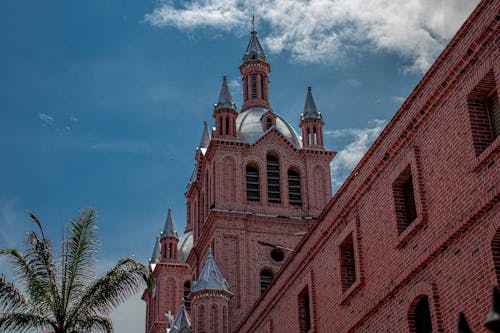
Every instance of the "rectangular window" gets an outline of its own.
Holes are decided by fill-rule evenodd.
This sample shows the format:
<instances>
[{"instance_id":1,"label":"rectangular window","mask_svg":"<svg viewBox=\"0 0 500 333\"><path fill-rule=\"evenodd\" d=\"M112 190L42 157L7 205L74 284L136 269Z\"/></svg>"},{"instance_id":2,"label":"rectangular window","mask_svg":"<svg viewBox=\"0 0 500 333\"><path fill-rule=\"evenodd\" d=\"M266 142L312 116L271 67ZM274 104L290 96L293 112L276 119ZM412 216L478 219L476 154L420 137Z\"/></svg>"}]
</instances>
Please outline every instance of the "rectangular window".
<instances>
[{"instance_id":1,"label":"rectangular window","mask_svg":"<svg viewBox=\"0 0 500 333\"><path fill-rule=\"evenodd\" d=\"M252 99L256 99L257 97L257 79L256 74L252 74L251 77L251 87Z\"/></svg>"},{"instance_id":2,"label":"rectangular window","mask_svg":"<svg viewBox=\"0 0 500 333\"><path fill-rule=\"evenodd\" d=\"M417 217L417 213L414 192L413 180L410 167L409 165L396 180L393 184L393 190L396 214L399 234L401 234Z\"/></svg>"},{"instance_id":3,"label":"rectangular window","mask_svg":"<svg viewBox=\"0 0 500 333\"><path fill-rule=\"evenodd\" d=\"M356 271L355 256L353 239L353 235L351 232L341 244L339 249L340 255L340 267L341 277L342 291L344 292L348 290L352 286L356 280Z\"/></svg>"},{"instance_id":4,"label":"rectangular window","mask_svg":"<svg viewBox=\"0 0 500 333\"><path fill-rule=\"evenodd\" d=\"M479 156L492 142L500 133L500 108L493 70L490 70L476 86L467 96L467 105L469 113L473 144L476 156Z\"/></svg>"},{"instance_id":5,"label":"rectangular window","mask_svg":"<svg viewBox=\"0 0 500 333\"><path fill-rule=\"evenodd\" d=\"M311 328L311 322L310 309L309 298L308 285L303 290L298 296L298 304L299 326L299 333L307 333Z\"/></svg>"}]
</instances>

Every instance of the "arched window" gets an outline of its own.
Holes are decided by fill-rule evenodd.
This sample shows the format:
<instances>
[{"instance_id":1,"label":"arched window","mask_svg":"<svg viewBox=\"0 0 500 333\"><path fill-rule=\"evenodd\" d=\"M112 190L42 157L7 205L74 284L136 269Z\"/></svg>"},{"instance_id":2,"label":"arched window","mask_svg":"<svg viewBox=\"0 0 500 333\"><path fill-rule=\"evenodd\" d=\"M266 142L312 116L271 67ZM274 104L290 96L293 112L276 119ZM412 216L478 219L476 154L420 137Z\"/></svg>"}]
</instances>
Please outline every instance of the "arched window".
<instances>
[{"instance_id":1,"label":"arched window","mask_svg":"<svg viewBox=\"0 0 500 333\"><path fill-rule=\"evenodd\" d=\"M266 130L270 129L273 125L273 122L271 117L267 117L266 120Z\"/></svg>"},{"instance_id":2,"label":"arched window","mask_svg":"<svg viewBox=\"0 0 500 333\"><path fill-rule=\"evenodd\" d=\"M289 201L290 205L302 206L301 194L301 191L300 176L299 172L292 169L291 169L289 170L288 171L288 183Z\"/></svg>"},{"instance_id":3,"label":"arched window","mask_svg":"<svg viewBox=\"0 0 500 333\"><path fill-rule=\"evenodd\" d=\"M427 295L422 297L418 298L414 306L410 310L409 318L410 324L410 332L415 333L432 333L432 323L429 304L429 299Z\"/></svg>"},{"instance_id":4,"label":"arched window","mask_svg":"<svg viewBox=\"0 0 500 333\"><path fill-rule=\"evenodd\" d=\"M247 196L247 200L250 201L259 201L260 199L259 186L259 172L257 167L253 165L247 165L246 170L246 178Z\"/></svg>"},{"instance_id":5,"label":"arched window","mask_svg":"<svg viewBox=\"0 0 500 333\"><path fill-rule=\"evenodd\" d=\"M273 272L267 269L265 269L261 271L260 276L260 285L261 293L263 293L269 286L272 283L273 279Z\"/></svg>"},{"instance_id":6,"label":"arched window","mask_svg":"<svg viewBox=\"0 0 500 333\"><path fill-rule=\"evenodd\" d=\"M211 332L219 332L218 317L218 309L216 305L214 303L211 308Z\"/></svg>"},{"instance_id":7,"label":"arched window","mask_svg":"<svg viewBox=\"0 0 500 333\"><path fill-rule=\"evenodd\" d=\"M223 309L223 333L228 333L228 318L227 307L224 306Z\"/></svg>"},{"instance_id":8,"label":"arched window","mask_svg":"<svg viewBox=\"0 0 500 333\"><path fill-rule=\"evenodd\" d=\"M200 333L206 333L205 328L205 310L204 306L200 306L198 312L199 310L198 317L198 330L196 330Z\"/></svg>"},{"instance_id":9,"label":"arched window","mask_svg":"<svg viewBox=\"0 0 500 333\"><path fill-rule=\"evenodd\" d=\"M277 157L273 155L269 154L267 157L267 169L268 191L268 202L281 203L280 184L280 178L279 161Z\"/></svg>"},{"instance_id":10,"label":"arched window","mask_svg":"<svg viewBox=\"0 0 500 333\"><path fill-rule=\"evenodd\" d=\"M191 283L188 281L184 283L184 291L183 295L184 297L186 311L190 309L190 302L189 298L191 291Z\"/></svg>"},{"instance_id":11,"label":"arched window","mask_svg":"<svg viewBox=\"0 0 500 333\"><path fill-rule=\"evenodd\" d=\"M497 229L497 230L493 238L491 246L492 248L492 252L494 264L496 275L497 280L497 284L500 285L500 229Z\"/></svg>"},{"instance_id":12,"label":"arched window","mask_svg":"<svg viewBox=\"0 0 500 333\"><path fill-rule=\"evenodd\" d=\"M257 78L256 74L251 74L251 89L252 99L256 99L257 97Z\"/></svg>"}]
</instances>

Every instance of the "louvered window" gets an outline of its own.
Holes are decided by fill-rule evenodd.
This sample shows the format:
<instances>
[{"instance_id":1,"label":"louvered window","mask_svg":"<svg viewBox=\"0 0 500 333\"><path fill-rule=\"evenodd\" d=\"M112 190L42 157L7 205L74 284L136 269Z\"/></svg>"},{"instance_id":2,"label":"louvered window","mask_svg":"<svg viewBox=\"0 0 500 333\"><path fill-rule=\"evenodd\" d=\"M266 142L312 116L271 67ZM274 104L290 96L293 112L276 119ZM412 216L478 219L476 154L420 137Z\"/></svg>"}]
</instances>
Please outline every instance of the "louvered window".
<instances>
[{"instance_id":1,"label":"louvered window","mask_svg":"<svg viewBox=\"0 0 500 333\"><path fill-rule=\"evenodd\" d=\"M265 93L265 77L261 76L261 98L264 99L266 98Z\"/></svg>"},{"instance_id":2,"label":"louvered window","mask_svg":"<svg viewBox=\"0 0 500 333\"><path fill-rule=\"evenodd\" d=\"M298 308L299 330L300 333L308 333L311 328L311 318L310 313L309 296L308 287L306 286L303 290L298 296Z\"/></svg>"},{"instance_id":3,"label":"louvered window","mask_svg":"<svg viewBox=\"0 0 500 333\"><path fill-rule=\"evenodd\" d=\"M261 293L263 293L269 286L272 282L273 278L273 272L269 270L262 270L260 274L260 285Z\"/></svg>"},{"instance_id":4,"label":"louvered window","mask_svg":"<svg viewBox=\"0 0 500 333\"><path fill-rule=\"evenodd\" d=\"M184 283L184 289L183 293L185 304L186 311L190 309L190 302L189 298L191 291L191 285L189 281Z\"/></svg>"},{"instance_id":5,"label":"louvered window","mask_svg":"<svg viewBox=\"0 0 500 333\"><path fill-rule=\"evenodd\" d=\"M244 80L243 85L244 96L244 100L247 101L249 99L248 88L248 81L246 80Z\"/></svg>"},{"instance_id":6,"label":"louvered window","mask_svg":"<svg viewBox=\"0 0 500 333\"><path fill-rule=\"evenodd\" d=\"M247 200L250 201L259 201L260 199L259 186L259 173L258 168L252 165L248 165L246 168L246 178Z\"/></svg>"},{"instance_id":7,"label":"louvered window","mask_svg":"<svg viewBox=\"0 0 500 333\"><path fill-rule=\"evenodd\" d=\"M302 206L301 195L301 191L300 176L298 172L294 170L289 170L288 173L288 183L289 201L290 205Z\"/></svg>"},{"instance_id":8,"label":"louvered window","mask_svg":"<svg viewBox=\"0 0 500 333\"><path fill-rule=\"evenodd\" d=\"M252 74L251 77L251 87L252 99L256 99L257 97L257 79L256 74Z\"/></svg>"},{"instance_id":9,"label":"louvered window","mask_svg":"<svg viewBox=\"0 0 500 333\"><path fill-rule=\"evenodd\" d=\"M267 155L267 169L268 191L268 202L281 203L280 186L280 179L279 162L277 157L272 155Z\"/></svg>"},{"instance_id":10,"label":"louvered window","mask_svg":"<svg viewBox=\"0 0 500 333\"><path fill-rule=\"evenodd\" d=\"M273 126L273 121L271 117L267 117L269 118L266 118L266 130L267 130Z\"/></svg>"}]
</instances>

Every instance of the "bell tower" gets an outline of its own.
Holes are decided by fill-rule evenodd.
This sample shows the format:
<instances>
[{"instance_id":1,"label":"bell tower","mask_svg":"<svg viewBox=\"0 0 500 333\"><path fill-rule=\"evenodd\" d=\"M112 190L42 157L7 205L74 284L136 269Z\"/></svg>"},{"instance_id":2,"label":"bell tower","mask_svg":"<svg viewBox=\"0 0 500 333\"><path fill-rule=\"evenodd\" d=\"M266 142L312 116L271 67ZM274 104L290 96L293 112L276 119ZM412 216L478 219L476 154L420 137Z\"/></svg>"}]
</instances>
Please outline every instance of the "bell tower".
<instances>
[{"instance_id":1,"label":"bell tower","mask_svg":"<svg viewBox=\"0 0 500 333\"><path fill-rule=\"evenodd\" d=\"M317 109L312 93L312 89L309 85L307 93L304 107L304 111L301 115L300 120L300 126L302 130L302 143L304 148L315 148L324 149L323 136L322 127L323 129L324 124L321 113Z\"/></svg>"},{"instance_id":2,"label":"bell tower","mask_svg":"<svg viewBox=\"0 0 500 333\"><path fill-rule=\"evenodd\" d=\"M259 41L254 27L253 26L249 43L243 57L243 62L239 67L242 77L243 99L242 112L253 107L261 107L267 109L271 108L269 100L269 83L268 76L271 71L266 55Z\"/></svg>"}]
</instances>

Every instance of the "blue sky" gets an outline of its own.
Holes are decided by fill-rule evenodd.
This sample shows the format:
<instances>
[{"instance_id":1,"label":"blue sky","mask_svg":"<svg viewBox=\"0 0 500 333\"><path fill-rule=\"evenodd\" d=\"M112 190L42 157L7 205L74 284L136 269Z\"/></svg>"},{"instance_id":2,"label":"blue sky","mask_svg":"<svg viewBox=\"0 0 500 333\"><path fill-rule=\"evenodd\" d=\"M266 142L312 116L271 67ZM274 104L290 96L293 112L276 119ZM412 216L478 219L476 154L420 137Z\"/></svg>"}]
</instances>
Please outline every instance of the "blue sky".
<instances>
[{"instance_id":1,"label":"blue sky","mask_svg":"<svg viewBox=\"0 0 500 333\"><path fill-rule=\"evenodd\" d=\"M99 269L104 270L120 257L133 256L146 261L152 250L155 235L162 229L168 208L172 206L178 229L183 230L185 215L184 191L194 164L194 150L199 141L204 120L212 121L213 106L219 93L222 75L227 75L237 104L241 105L238 67L248 41L252 9L252 3L238 0L152 1L115 0L101 1L54 0L50 1L19 0L0 2L0 201L0 247L20 246L26 232L34 227L25 215L27 211L35 211L45 223L49 236L59 238L61 221L67 221L83 208L94 207L98 209L101 245ZM332 166L334 192L435 58L478 2L466 0L412 0L397 4L393 1L332 0L328 1L254 0L257 30L271 62L270 96L273 109L297 127L307 88L311 84L316 102L325 119L325 143L328 148L339 152ZM133 299L114 315L116 332L142 331L144 312L141 302ZM6 261L0 258L0 271L7 271Z\"/></svg>"}]
</instances>

